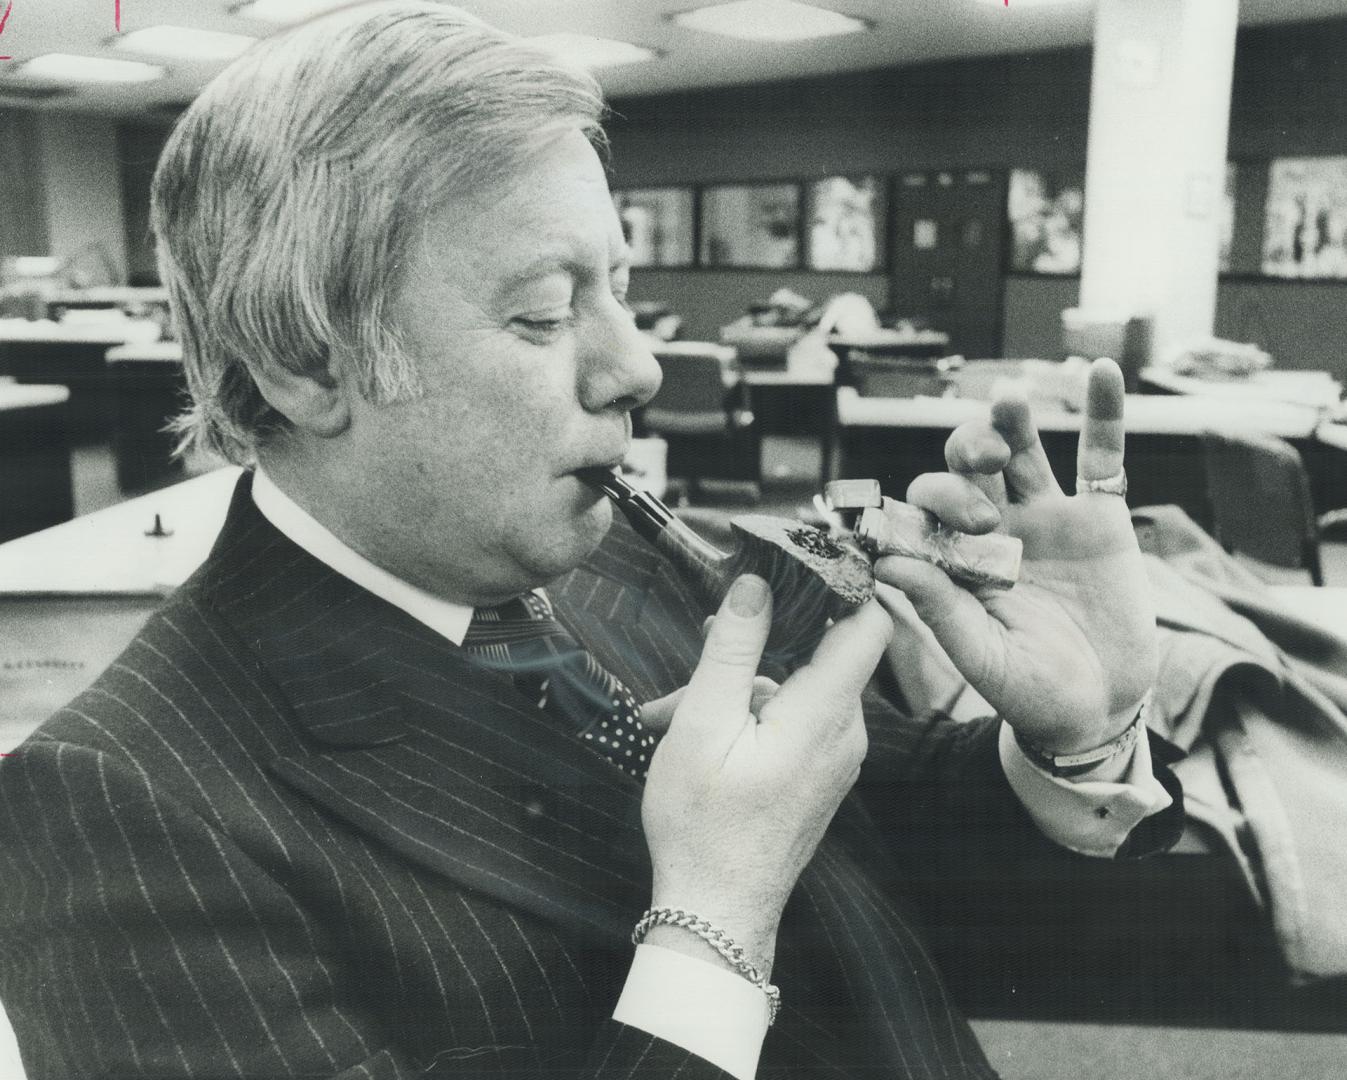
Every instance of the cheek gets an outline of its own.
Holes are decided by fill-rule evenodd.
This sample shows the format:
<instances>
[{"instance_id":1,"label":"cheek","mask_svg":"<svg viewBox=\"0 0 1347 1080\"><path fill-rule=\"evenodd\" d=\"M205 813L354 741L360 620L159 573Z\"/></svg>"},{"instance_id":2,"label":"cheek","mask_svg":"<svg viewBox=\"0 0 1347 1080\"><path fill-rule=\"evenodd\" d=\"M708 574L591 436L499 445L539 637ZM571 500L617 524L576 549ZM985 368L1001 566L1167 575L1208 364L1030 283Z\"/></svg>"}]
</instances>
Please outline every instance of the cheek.
<instances>
[{"instance_id":1,"label":"cheek","mask_svg":"<svg viewBox=\"0 0 1347 1080\"><path fill-rule=\"evenodd\" d=\"M424 460L441 475L450 474L469 485L490 482L501 495L529 485L539 472L548 472L555 461L566 459L580 412L569 357L508 342L477 340L464 347L461 362L440 367L422 398L406 404L404 429L395 435L415 458Z\"/></svg>"},{"instance_id":2,"label":"cheek","mask_svg":"<svg viewBox=\"0 0 1347 1080\"><path fill-rule=\"evenodd\" d=\"M483 395L487 415L482 417L482 431L495 437L501 453L514 457L518 461L549 461L565 451L567 441L580 413L573 386L557 368L536 366L515 371L512 378L507 376Z\"/></svg>"}]
</instances>

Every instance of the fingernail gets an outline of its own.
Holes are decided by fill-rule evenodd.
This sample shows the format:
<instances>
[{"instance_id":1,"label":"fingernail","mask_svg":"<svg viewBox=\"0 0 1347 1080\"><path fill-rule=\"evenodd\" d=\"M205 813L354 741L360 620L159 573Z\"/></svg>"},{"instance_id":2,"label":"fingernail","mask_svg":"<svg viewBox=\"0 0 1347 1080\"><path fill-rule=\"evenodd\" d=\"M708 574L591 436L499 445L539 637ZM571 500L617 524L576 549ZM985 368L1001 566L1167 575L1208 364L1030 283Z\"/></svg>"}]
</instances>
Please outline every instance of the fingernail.
<instances>
[{"instance_id":1,"label":"fingernail","mask_svg":"<svg viewBox=\"0 0 1347 1080\"><path fill-rule=\"evenodd\" d=\"M745 575L738 578L733 585L728 597L729 608L731 612L741 617L753 617L762 611L767 601L769 591L765 581L753 575Z\"/></svg>"},{"instance_id":2,"label":"fingernail","mask_svg":"<svg viewBox=\"0 0 1347 1080\"><path fill-rule=\"evenodd\" d=\"M1000 515L994 506L986 502L975 502L972 507L971 517L974 525L983 528L993 528L1000 522Z\"/></svg>"}]
</instances>

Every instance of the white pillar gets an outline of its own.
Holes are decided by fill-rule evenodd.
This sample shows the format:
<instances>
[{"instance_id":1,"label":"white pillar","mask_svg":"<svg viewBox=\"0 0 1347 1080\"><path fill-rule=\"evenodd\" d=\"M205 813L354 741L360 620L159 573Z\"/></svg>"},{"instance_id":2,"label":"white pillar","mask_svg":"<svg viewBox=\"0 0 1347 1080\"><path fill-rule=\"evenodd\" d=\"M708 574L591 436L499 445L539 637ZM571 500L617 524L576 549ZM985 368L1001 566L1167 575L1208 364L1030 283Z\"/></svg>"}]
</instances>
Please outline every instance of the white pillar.
<instances>
[{"instance_id":1,"label":"white pillar","mask_svg":"<svg viewBox=\"0 0 1347 1080\"><path fill-rule=\"evenodd\" d=\"M1081 308L1153 318L1153 357L1163 357L1168 349L1213 332L1218 274L1219 222L1225 172L1238 0L1097 0L1088 142Z\"/></svg>"}]
</instances>

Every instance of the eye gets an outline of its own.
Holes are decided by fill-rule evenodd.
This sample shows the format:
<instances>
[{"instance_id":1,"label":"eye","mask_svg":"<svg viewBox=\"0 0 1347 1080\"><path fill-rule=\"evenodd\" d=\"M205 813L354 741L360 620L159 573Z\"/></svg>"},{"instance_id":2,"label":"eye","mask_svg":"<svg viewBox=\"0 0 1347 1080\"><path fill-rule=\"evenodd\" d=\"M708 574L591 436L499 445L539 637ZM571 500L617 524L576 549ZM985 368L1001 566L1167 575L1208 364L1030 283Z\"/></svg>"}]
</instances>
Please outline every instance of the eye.
<instances>
[{"instance_id":1,"label":"eye","mask_svg":"<svg viewBox=\"0 0 1347 1080\"><path fill-rule=\"evenodd\" d=\"M551 341L574 325L575 317L573 312L567 311L556 315L536 316L518 316L512 322L520 328L524 335L532 340Z\"/></svg>"},{"instance_id":2,"label":"eye","mask_svg":"<svg viewBox=\"0 0 1347 1080\"><path fill-rule=\"evenodd\" d=\"M527 327L539 330L553 330L560 329L572 322L572 317L568 315L559 317L547 318L521 318L516 321Z\"/></svg>"}]
</instances>

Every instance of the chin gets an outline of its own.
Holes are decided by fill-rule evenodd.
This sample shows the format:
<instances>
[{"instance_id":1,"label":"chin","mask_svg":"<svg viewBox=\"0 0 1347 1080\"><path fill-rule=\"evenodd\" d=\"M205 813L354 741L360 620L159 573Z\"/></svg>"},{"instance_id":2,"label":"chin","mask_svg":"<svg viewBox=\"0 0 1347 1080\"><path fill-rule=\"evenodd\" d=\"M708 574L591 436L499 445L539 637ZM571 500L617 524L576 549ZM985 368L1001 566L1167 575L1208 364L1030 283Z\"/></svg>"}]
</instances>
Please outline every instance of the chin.
<instances>
[{"instance_id":1,"label":"chin","mask_svg":"<svg viewBox=\"0 0 1347 1080\"><path fill-rule=\"evenodd\" d=\"M567 527L558 531L544 549L535 552L534 568L548 580L562 575L577 567L597 549L612 525L612 507L607 498L601 498L567 522Z\"/></svg>"}]
</instances>

